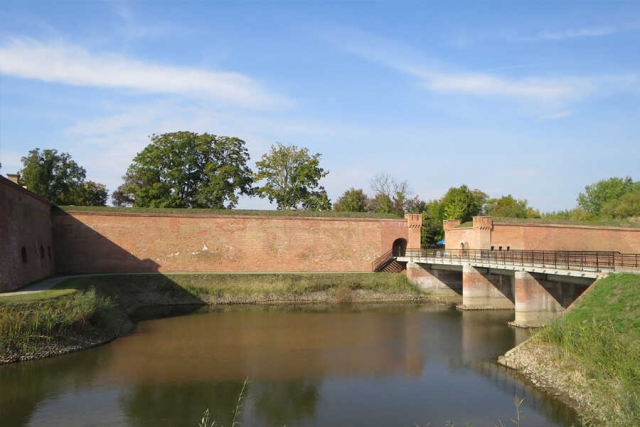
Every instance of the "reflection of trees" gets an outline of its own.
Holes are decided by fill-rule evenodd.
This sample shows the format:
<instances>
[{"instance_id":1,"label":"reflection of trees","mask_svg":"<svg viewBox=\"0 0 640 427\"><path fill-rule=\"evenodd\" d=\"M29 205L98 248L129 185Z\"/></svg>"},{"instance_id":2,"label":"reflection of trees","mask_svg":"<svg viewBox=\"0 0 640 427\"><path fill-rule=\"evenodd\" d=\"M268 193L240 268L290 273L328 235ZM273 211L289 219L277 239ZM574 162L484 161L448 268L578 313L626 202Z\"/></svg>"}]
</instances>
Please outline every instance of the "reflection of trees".
<instances>
[{"instance_id":1,"label":"reflection of trees","mask_svg":"<svg viewBox=\"0 0 640 427\"><path fill-rule=\"evenodd\" d=\"M31 362L24 362L0 367L0 425L5 426L22 426L27 424L41 402L51 396L75 390L92 381L100 362L99 349L66 355L61 357Z\"/></svg>"},{"instance_id":2,"label":"reflection of trees","mask_svg":"<svg viewBox=\"0 0 640 427\"><path fill-rule=\"evenodd\" d=\"M297 425L306 419L310 422L314 418L319 395L318 390L320 385L318 381L308 380L295 380L284 382L277 382L271 381L253 384L252 395L256 416L261 422L269 426Z\"/></svg>"},{"instance_id":3,"label":"reflection of trees","mask_svg":"<svg viewBox=\"0 0 640 427\"><path fill-rule=\"evenodd\" d=\"M127 417L131 425L143 427L176 426L196 426L200 420L204 410L208 408L211 415L211 419L216 421L216 425L231 426L233 418L233 412L242 387L242 382L222 382L218 383L173 384L149 383L133 386L130 392L120 397L120 407ZM249 384L247 391L253 387Z\"/></svg>"}]
</instances>

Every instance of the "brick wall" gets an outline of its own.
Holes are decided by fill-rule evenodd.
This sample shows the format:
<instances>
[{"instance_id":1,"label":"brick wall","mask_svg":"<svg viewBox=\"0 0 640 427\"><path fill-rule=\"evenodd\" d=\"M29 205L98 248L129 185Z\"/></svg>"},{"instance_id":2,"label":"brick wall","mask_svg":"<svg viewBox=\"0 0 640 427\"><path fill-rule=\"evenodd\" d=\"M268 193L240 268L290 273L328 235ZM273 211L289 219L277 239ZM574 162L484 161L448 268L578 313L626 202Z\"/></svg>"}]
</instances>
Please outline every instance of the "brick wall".
<instances>
[{"instance_id":1,"label":"brick wall","mask_svg":"<svg viewBox=\"0 0 640 427\"><path fill-rule=\"evenodd\" d=\"M406 221L401 220L235 216L155 215L92 212L88 213L56 213L52 216L57 272L62 273L128 272L160 271L165 272L203 272L208 271L231 272L370 271L372 261L391 248L397 238L407 239Z\"/></svg>"},{"instance_id":2,"label":"brick wall","mask_svg":"<svg viewBox=\"0 0 640 427\"><path fill-rule=\"evenodd\" d=\"M0 176L0 292L8 291L50 275L55 272L51 227L51 208L50 204L5 178Z\"/></svg>"},{"instance_id":3,"label":"brick wall","mask_svg":"<svg viewBox=\"0 0 640 427\"><path fill-rule=\"evenodd\" d=\"M446 247L450 249L459 249L462 243L469 243L469 249L489 249L493 246L496 251L502 246L502 250L559 250L594 251L618 251L624 253L640 253L640 229L630 228L600 227L565 225L551 225L500 223L493 223L490 228L486 217L482 223L474 221L474 228L454 228L446 231Z\"/></svg>"}]
</instances>

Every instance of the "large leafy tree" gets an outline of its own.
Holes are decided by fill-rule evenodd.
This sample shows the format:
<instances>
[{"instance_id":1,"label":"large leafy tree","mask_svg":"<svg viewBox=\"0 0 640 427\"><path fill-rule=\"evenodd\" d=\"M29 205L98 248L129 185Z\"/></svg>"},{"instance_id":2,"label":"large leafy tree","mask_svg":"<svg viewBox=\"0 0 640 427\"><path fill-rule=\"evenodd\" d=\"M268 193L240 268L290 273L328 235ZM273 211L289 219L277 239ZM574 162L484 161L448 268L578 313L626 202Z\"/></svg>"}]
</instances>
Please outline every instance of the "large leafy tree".
<instances>
[{"instance_id":1,"label":"large leafy tree","mask_svg":"<svg viewBox=\"0 0 640 427\"><path fill-rule=\"evenodd\" d=\"M294 145L286 146L278 142L269 152L263 155L260 161L256 162L257 172L254 176L256 181L264 181L264 185L255 190L256 194L262 198L267 198L271 202L276 202L278 210L306 209L311 210L331 210L331 204L323 187L319 185L319 181L329 173L320 167L320 153L310 155L307 148L299 148Z\"/></svg>"},{"instance_id":2,"label":"large leafy tree","mask_svg":"<svg viewBox=\"0 0 640 427\"><path fill-rule=\"evenodd\" d=\"M605 218L611 218L622 219L632 217L640 217L640 181L634 185L634 189L617 199L611 200L604 204L601 210L601 216Z\"/></svg>"},{"instance_id":3,"label":"large leafy tree","mask_svg":"<svg viewBox=\"0 0 640 427\"><path fill-rule=\"evenodd\" d=\"M540 218L540 213L536 210L528 206L528 201L523 199L516 199L510 195L500 197L487 200L485 208L485 214L489 216L498 217L523 218Z\"/></svg>"},{"instance_id":4,"label":"large leafy tree","mask_svg":"<svg viewBox=\"0 0 640 427\"><path fill-rule=\"evenodd\" d=\"M484 205L488 197L486 194L478 190L470 190L465 184L457 188L450 188L441 201L442 219L450 220L457 219L463 222L470 221L472 217L482 213Z\"/></svg>"},{"instance_id":5,"label":"large leafy tree","mask_svg":"<svg viewBox=\"0 0 640 427\"><path fill-rule=\"evenodd\" d=\"M234 137L218 136L206 133L200 134L189 132L176 132L150 136L151 143L136 155L123 178L124 182L114 194L114 203L118 205L132 205L138 207L207 208L225 209L235 207L241 194L252 195L252 172L247 165L249 155L243 140Z\"/></svg>"},{"instance_id":6,"label":"large leafy tree","mask_svg":"<svg viewBox=\"0 0 640 427\"><path fill-rule=\"evenodd\" d=\"M333 210L341 212L367 212L369 205L369 199L362 189L351 188L343 193L343 194L333 206Z\"/></svg>"},{"instance_id":7,"label":"large leafy tree","mask_svg":"<svg viewBox=\"0 0 640 427\"><path fill-rule=\"evenodd\" d=\"M45 149L41 151L37 148L30 151L26 157L22 157L23 168L20 172L21 176L21 184L37 195L54 204L61 205L92 205L96 206L105 205L108 197L108 193L105 186L91 181L85 181L86 175L86 170L75 162L68 153L59 153L54 149Z\"/></svg>"},{"instance_id":8,"label":"large leafy tree","mask_svg":"<svg viewBox=\"0 0 640 427\"><path fill-rule=\"evenodd\" d=\"M443 220L459 220L463 222L471 220L473 216L481 214L488 197L485 193L479 190L471 190L465 185L461 185L463 186L450 188L446 194L439 200L433 200L427 203L424 209L423 215L422 244L427 247L431 246L435 246L436 242L444 238Z\"/></svg>"},{"instance_id":9,"label":"large leafy tree","mask_svg":"<svg viewBox=\"0 0 640 427\"><path fill-rule=\"evenodd\" d=\"M621 178L614 177L605 180L601 180L585 187L585 192L579 194L577 199L579 207L597 217L599 216L603 207L606 203L620 198L627 193L634 189L634 183L631 177Z\"/></svg>"}]
</instances>

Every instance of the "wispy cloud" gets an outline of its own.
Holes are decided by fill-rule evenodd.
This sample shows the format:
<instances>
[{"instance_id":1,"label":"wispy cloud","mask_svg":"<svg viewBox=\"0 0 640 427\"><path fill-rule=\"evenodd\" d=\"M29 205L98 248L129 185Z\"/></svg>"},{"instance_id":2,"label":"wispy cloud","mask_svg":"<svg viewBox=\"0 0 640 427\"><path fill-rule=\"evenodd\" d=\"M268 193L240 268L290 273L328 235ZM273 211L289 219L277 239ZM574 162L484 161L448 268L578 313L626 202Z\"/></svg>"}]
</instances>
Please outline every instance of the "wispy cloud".
<instances>
[{"instance_id":1,"label":"wispy cloud","mask_svg":"<svg viewBox=\"0 0 640 427\"><path fill-rule=\"evenodd\" d=\"M196 34L193 28L184 27L173 22L164 22L155 20L151 23L145 23L138 18L131 7L125 3L109 3L120 22L116 26L114 30L123 36L126 42L135 40L172 37L190 35Z\"/></svg>"},{"instance_id":2,"label":"wispy cloud","mask_svg":"<svg viewBox=\"0 0 640 427\"><path fill-rule=\"evenodd\" d=\"M80 86L130 89L149 93L172 94L204 99L212 99L246 107L263 109L276 108L291 105L292 101L283 96L269 92L253 79L240 73L212 71L195 68L169 66L141 61L118 54L108 53L97 54L89 52L78 46L64 43L45 43L31 39L12 39L0 46L0 73L16 77Z\"/></svg>"},{"instance_id":3,"label":"wispy cloud","mask_svg":"<svg viewBox=\"0 0 640 427\"><path fill-rule=\"evenodd\" d=\"M501 96L519 98L546 100L555 100L577 97L590 92L595 88L591 79L579 78L558 78L554 79L537 77L519 78L512 78L486 72L465 72L455 71L455 67L432 58L427 58L419 52L384 39L350 29L334 31L328 38L340 48L367 60L379 63L396 70L419 79L423 87L436 92L467 94L481 96Z\"/></svg>"},{"instance_id":4,"label":"wispy cloud","mask_svg":"<svg viewBox=\"0 0 640 427\"><path fill-rule=\"evenodd\" d=\"M562 97L578 95L583 89L587 89L585 84L581 89L578 85L572 85L562 81L536 78L520 79L509 79L487 74L480 74L469 73L465 74L430 74L423 85L435 91L464 93L476 95L485 95L519 97L545 99L556 99Z\"/></svg>"},{"instance_id":5,"label":"wispy cloud","mask_svg":"<svg viewBox=\"0 0 640 427\"><path fill-rule=\"evenodd\" d=\"M564 110L566 111L562 111L549 115L542 117L545 119L551 120L555 120L565 118L570 116L573 115L573 112L568 110Z\"/></svg>"},{"instance_id":6,"label":"wispy cloud","mask_svg":"<svg viewBox=\"0 0 640 427\"><path fill-rule=\"evenodd\" d=\"M620 32L621 29L610 26L601 26L603 27L598 27L575 29L570 29L554 32L542 32L533 37L540 40L558 40L578 38L595 37L610 35Z\"/></svg>"}]
</instances>

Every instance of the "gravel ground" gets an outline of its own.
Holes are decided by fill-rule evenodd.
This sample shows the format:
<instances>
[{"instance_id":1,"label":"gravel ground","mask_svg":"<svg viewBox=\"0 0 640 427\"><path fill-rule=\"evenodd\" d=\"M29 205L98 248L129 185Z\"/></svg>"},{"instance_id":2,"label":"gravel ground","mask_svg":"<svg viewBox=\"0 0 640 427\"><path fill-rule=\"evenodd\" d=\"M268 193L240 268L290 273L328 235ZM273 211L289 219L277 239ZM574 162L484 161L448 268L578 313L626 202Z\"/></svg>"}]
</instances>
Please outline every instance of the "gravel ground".
<instances>
[{"instance_id":1,"label":"gravel ground","mask_svg":"<svg viewBox=\"0 0 640 427\"><path fill-rule=\"evenodd\" d=\"M597 404L599 400L594 394L587 380L576 362L562 353L555 346L535 344L529 340L511 350L499 358L497 363L516 370L537 387L554 396L575 410L580 415L590 420L596 425L601 425L600 420L602 416Z\"/></svg>"}]
</instances>

